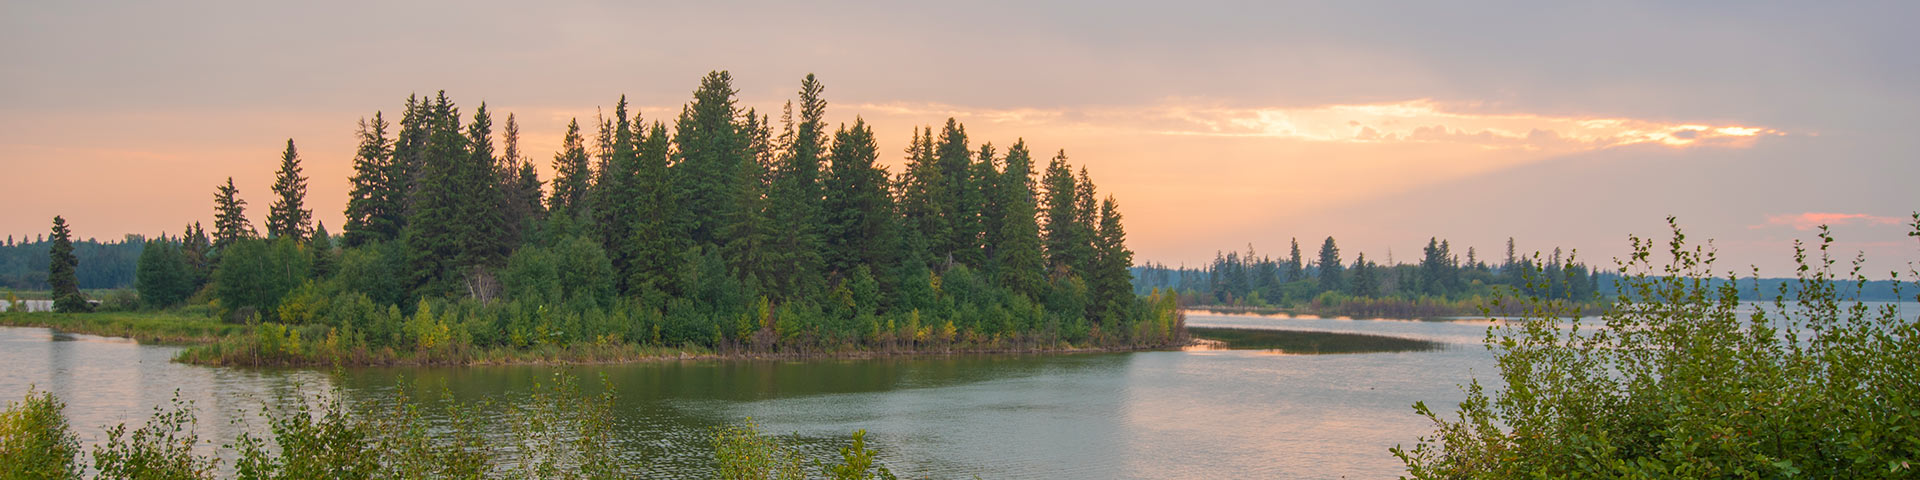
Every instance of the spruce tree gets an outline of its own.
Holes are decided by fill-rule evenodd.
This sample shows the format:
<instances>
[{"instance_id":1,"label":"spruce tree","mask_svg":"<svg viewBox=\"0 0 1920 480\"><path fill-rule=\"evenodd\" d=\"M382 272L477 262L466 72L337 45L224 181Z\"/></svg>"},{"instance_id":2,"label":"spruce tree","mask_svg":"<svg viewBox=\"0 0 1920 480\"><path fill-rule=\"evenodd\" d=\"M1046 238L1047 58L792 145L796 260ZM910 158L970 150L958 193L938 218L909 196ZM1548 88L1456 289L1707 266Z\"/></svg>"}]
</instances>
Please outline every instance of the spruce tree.
<instances>
[{"instance_id":1,"label":"spruce tree","mask_svg":"<svg viewBox=\"0 0 1920 480\"><path fill-rule=\"evenodd\" d=\"M1096 190L1086 168L1082 165L1075 183L1075 219L1072 230L1073 238L1072 248L1079 249L1072 257L1080 263L1072 266L1075 273L1086 278L1094 268L1096 258L1095 245L1098 234L1098 211L1099 205L1096 199Z\"/></svg>"},{"instance_id":2,"label":"spruce tree","mask_svg":"<svg viewBox=\"0 0 1920 480\"><path fill-rule=\"evenodd\" d=\"M1379 295L1379 281L1375 266L1365 258L1364 253L1359 253L1349 273L1351 279L1348 290L1351 295L1359 297L1374 297Z\"/></svg>"},{"instance_id":3,"label":"spruce tree","mask_svg":"<svg viewBox=\"0 0 1920 480\"><path fill-rule=\"evenodd\" d=\"M191 271L185 260L179 244L163 237L147 241L137 262L135 286L143 303L152 308L162 308L178 304L191 294L194 288Z\"/></svg>"},{"instance_id":4,"label":"spruce tree","mask_svg":"<svg viewBox=\"0 0 1920 480\"><path fill-rule=\"evenodd\" d=\"M931 128L923 132L916 127L913 140L906 149L907 162L895 187L899 210L911 236L923 239L926 243L925 248L911 248L906 252L914 257L908 260L923 265L943 265L951 251L947 247L952 232L955 215L951 210L953 203L948 192L950 184L936 158Z\"/></svg>"},{"instance_id":5,"label":"spruce tree","mask_svg":"<svg viewBox=\"0 0 1920 480\"><path fill-rule=\"evenodd\" d=\"M464 269L473 258L466 240L474 237L474 224L463 217L465 171L471 157L466 136L461 130L458 109L442 90L422 115L426 136L421 148L422 163L405 235L412 274L411 286L415 296L435 297L452 291L461 278Z\"/></svg>"},{"instance_id":6,"label":"spruce tree","mask_svg":"<svg viewBox=\"0 0 1920 480\"><path fill-rule=\"evenodd\" d=\"M1322 291L1344 291L1343 272L1343 265L1340 259L1338 248L1333 237L1329 236L1324 242L1319 252L1319 286Z\"/></svg>"},{"instance_id":7,"label":"spruce tree","mask_svg":"<svg viewBox=\"0 0 1920 480\"><path fill-rule=\"evenodd\" d=\"M1131 267L1133 254L1125 245L1125 234L1116 200L1111 195L1101 202L1095 252L1096 259L1092 275L1087 281L1096 299L1094 319L1109 328L1121 325L1131 316L1135 300L1132 285Z\"/></svg>"},{"instance_id":8,"label":"spruce tree","mask_svg":"<svg viewBox=\"0 0 1920 480\"><path fill-rule=\"evenodd\" d=\"M570 121L563 141L562 150L555 154L553 164L555 175L553 190L548 202L549 215L571 219L576 219L580 208L584 206L585 198L591 185L592 175L589 156L586 150L578 121L575 119Z\"/></svg>"},{"instance_id":9,"label":"spruce tree","mask_svg":"<svg viewBox=\"0 0 1920 480\"><path fill-rule=\"evenodd\" d=\"M962 205L960 218L956 222L955 234L956 247L955 258L957 262L973 266L977 269L989 273L996 269L988 263L991 233L997 231L997 223L999 216L995 186L998 174L996 168L995 149L991 143L982 143L973 161L968 164L964 173L967 178L960 200Z\"/></svg>"},{"instance_id":10,"label":"spruce tree","mask_svg":"<svg viewBox=\"0 0 1920 480\"><path fill-rule=\"evenodd\" d=\"M393 227L396 239L413 215L418 193L427 161L428 149L434 118L431 103L411 94L407 99L393 146L384 191L388 197L386 201L394 210L390 216L396 223Z\"/></svg>"},{"instance_id":11,"label":"spruce tree","mask_svg":"<svg viewBox=\"0 0 1920 480\"><path fill-rule=\"evenodd\" d=\"M1063 149L1052 159L1041 181L1046 190L1043 198L1044 244L1048 258L1047 270L1050 277L1059 278L1075 273L1072 269L1082 261L1076 255L1082 251L1075 243L1080 239L1077 209L1075 180Z\"/></svg>"},{"instance_id":12,"label":"spruce tree","mask_svg":"<svg viewBox=\"0 0 1920 480\"><path fill-rule=\"evenodd\" d=\"M827 102L821 97L824 87L810 74L801 82L799 118L798 124L788 123L791 134L785 139L786 148L774 176L770 197L770 219L779 234L774 240L772 251L776 267L773 285L791 298L811 298L826 288L820 277L824 269L822 223L825 217L823 206L825 192L822 188L821 176L827 137L826 126L823 119Z\"/></svg>"},{"instance_id":13,"label":"spruce tree","mask_svg":"<svg viewBox=\"0 0 1920 480\"><path fill-rule=\"evenodd\" d=\"M684 237L675 223L676 204L675 189L668 167L671 143L667 129L663 123L654 122L641 139L637 149L638 158L634 184L639 195L635 199L635 219L629 240L634 246L624 280L631 293L644 297L658 293L672 293L679 288L672 279L680 269Z\"/></svg>"},{"instance_id":14,"label":"spruce tree","mask_svg":"<svg viewBox=\"0 0 1920 480\"><path fill-rule=\"evenodd\" d=\"M54 311L64 313L78 313L91 311L92 307L79 291L77 276L78 259L75 255L69 227L62 217L56 216L53 221L49 254L48 281L54 301Z\"/></svg>"},{"instance_id":15,"label":"spruce tree","mask_svg":"<svg viewBox=\"0 0 1920 480\"><path fill-rule=\"evenodd\" d=\"M1299 281L1305 278L1303 259L1297 238L1290 238L1290 256L1287 264L1286 281L1291 282Z\"/></svg>"},{"instance_id":16,"label":"spruce tree","mask_svg":"<svg viewBox=\"0 0 1920 480\"><path fill-rule=\"evenodd\" d=\"M999 284L1035 299L1039 298L1040 290L1045 283L1045 269L1036 214L1036 203L1031 154L1023 140L1019 140L1006 153L1004 171L998 176L996 201L1000 215L993 242Z\"/></svg>"},{"instance_id":17,"label":"spruce tree","mask_svg":"<svg viewBox=\"0 0 1920 480\"><path fill-rule=\"evenodd\" d=\"M212 243L199 222L195 222L184 229L180 245L183 258L189 268L190 290L197 291L210 278L212 271Z\"/></svg>"},{"instance_id":18,"label":"spruce tree","mask_svg":"<svg viewBox=\"0 0 1920 480\"><path fill-rule=\"evenodd\" d=\"M330 277L334 271L337 260L331 235L324 227L324 222L318 222L308 246L313 257L311 264L312 274L317 278L324 279Z\"/></svg>"},{"instance_id":19,"label":"spruce tree","mask_svg":"<svg viewBox=\"0 0 1920 480\"><path fill-rule=\"evenodd\" d=\"M749 160L746 156L746 142L741 133L731 75L724 71L715 71L708 74L695 91L693 101L684 108L676 123L674 142L677 146L678 160L673 167L675 187L679 189L678 220L693 245L720 245L729 222L733 222L740 218L734 211L737 207L736 195L740 195L739 169Z\"/></svg>"},{"instance_id":20,"label":"spruce tree","mask_svg":"<svg viewBox=\"0 0 1920 480\"><path fill-rule=\"evenodd\" d=\"M825 184L827 263L830 273L839 276L851 274L855 268L864 265L873 265L883 260L886 233L894 219L886 189L886 171L874 164L877 159L877 146L871 130L861 118L857 117L851 129L844 126L836 132L831 152L831 163Z\"/></svg>"},{"instance_id":21,"label":"spruce tree","mask_svg":"<svg viewBox=\"0 0 1920 480\"><path fill-rule=\"evenodd\" d=\"M350 248L374 242L391 240L397 237L402 219L398 201L406 196L396 184L393 148L391 141L386 137L388 124L377 111L370 121L364 119L360 120L358 136L360 143L353 162L355 172L350 181L352 185L345 214L346 218L344 244Z\"/></svg>"},{"instance_id":22,"label":"spruce tree","mask_svg":"<svg viewBox=\"0 0 1920 480\"><path fill-rule=\"evenodd\" d=\"M522 154L519 147L519 129L515 115L509 114L503 130L503 147L497 168L501 203L499 207L502 219L502 241L509 247L520 245L525 239L530 229L544 213L541 196L540 183L535 170Z\"/></svg>"},{"instance_id":23,"label":"spruce tree","mask_svg":"<svg viewBox=\"0 0 1920 480\"><path fill-rule=\"evenodd\" d=\"M740 129L746 141L746 161L736 167L735 205L730 209L734 217L726 226L722 251L736 277L742 279L749 288L758 289L774 274L775 266L769 248L774 236L767 214L768 203L765 180L770 176L765 168L770 162L760 161L771 156L770 131L763 116L756 119L756 113L750 109L746 116L747 121Z\"/></svg>"},{"instance_id":24,"label":"spruce tree","mask_svg":"<svg viewBox=\"0 0 1920 480\"><path fill-rule=\"evenodd\" d=\"M226 184L217 188L215 199L216 221L213 245L213 250L217 252L237 240L254 237L256 231L246 217L244 211L246 201L239 198L232 177L228 177Z\"/></svg>"},{"instance_id":25,"label":"spruce tree","mask_svg":"<svg viewBox=\"0 0 1920 480\"><path fill-rule=\"evenodd\" d=\"M293 139L289 139L272 188L276 196L275 202L271 204L267 222L269 238L287 237L302 243L310 232L312 221L311 210L304 208L304 198L306 191L306 177L302 176L300 162Z\"/></svg>"},{"instance_id":26,"label":"spruce tree","mask_svg":"<svg viewBox=\"0 0 1920 480\"><path fill-rule=\"evenodd\" d=\"M604 161L596 176L595 186L590 192L592 230L605 251L618 277L616 281L620 289L630 291L625 279L633 275L632 259L634 255L633 230L637 221L638 196L642 194L637 184L638 157L635 147L635 119L629 115L627 100L623 94L616 104L612 118L607 120L607 144L604 148Z\"/></svg>"},{"instance_id":27,"label":"spruce tree","mask_svg":"<svg viewBox=\"0 0 1920 480\"><path fill-rule=\"evenodd\" d=\"M943 260L950 256L960 263L976 260L973 264L978 267L977 259L963 251L977 243L973 235L981 208L982 199L970 183L969 168L973 157L964 127L956 119L949 117L932 152L945 184L937 200L950 219L945 237L934 237L936 260Z\"/></svg>"}]
</instances>

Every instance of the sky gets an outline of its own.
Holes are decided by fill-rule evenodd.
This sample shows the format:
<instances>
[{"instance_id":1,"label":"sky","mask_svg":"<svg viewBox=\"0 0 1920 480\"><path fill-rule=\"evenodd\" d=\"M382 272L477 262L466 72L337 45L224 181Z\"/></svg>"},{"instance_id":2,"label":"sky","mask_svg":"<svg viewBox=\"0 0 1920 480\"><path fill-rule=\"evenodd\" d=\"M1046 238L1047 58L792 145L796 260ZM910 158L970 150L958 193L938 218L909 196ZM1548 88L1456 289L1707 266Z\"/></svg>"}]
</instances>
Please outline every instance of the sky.
<instances>
[{"instance_id":1,"label":"sky","mask_svg":"<svg viewBox=\"0 0 1920 480\"><path fill-rule=\"evenodd\" d=\"M1037 152L1064 153L1119 202L1136 261L1198 266L1223 249L1281 256L1296 237L1308 255L1331 235L1345 256L1413 261L1431 236L1497 259L1511 236L1522 253L1564 247L1603 267L1628 253L1629 235L1666 240L1668 216L1677 217L1689 240L1713 239L1724 269L1791 275L1792 241L1813 240L1818 224L1832 225L1842 263L1863 252L1871 275L1908 270L1920 247L1909 233L1920 174L1920 31L1909 27L1920 12L1917 2L1337 2L693 2L665 5L553 2L67 2L0 2L0 235L44 235L53 215L64 215L80 237L177 234L187 222L211 223L214 186L232 176L257 224L264 221L273 175L287 139L296 140L309 182L308 204L333 233L341 226L357 120L379 111L394 115L408 94L444 90L467 111L480 103L520 121L524 147L546 178L568 119L589 119L625 94L646 119L669 120L708 70L731 71L743 106L776 116L809 72L825 83L830 123L873 123L885 163L897 170L914 126L960 120L973 140L1005 147L1022 138Z\"/></svg>"}]
</instances>

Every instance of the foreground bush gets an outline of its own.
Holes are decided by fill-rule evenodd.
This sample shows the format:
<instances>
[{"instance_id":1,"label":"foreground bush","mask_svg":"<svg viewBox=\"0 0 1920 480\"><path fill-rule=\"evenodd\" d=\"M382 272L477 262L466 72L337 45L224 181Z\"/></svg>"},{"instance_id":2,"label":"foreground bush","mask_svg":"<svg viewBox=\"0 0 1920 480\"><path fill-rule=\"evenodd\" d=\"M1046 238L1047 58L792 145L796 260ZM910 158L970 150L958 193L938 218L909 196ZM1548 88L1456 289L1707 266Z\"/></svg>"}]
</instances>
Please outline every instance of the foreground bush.
<instances>
[{"instance_id":1,"label":"foreground bush","mask_svg":"<svg viewBox=\"0 0 1920 480\"><path fill-rule=\"evenodd\" d=\"M0 413L0 480L29 479L63 479L78 478L80 466L75 460L80 451L77 441L62 413L64 405L47 392L31 392L20 402L10 403L5 411Z\"/></svg>"},{"instance_id":2,"label":"foreground bush","mask_svg":"<svg viewBox=\"0 0 1920 480\"><path fill-rule=\"evenodd\" d=\"M1414 408L1434 421L1438 429L1411 449L1393 448L1412 478L1912 478L1920 473L1920 375L1912 362L1920 356L1920 321L1894 304L1876 307L1853 300L1866 280L1858 257L1843 278L1833 274L1832 237L1822 229L1817 258L1809 262L1807 248L1797 244L1798 288L1781 287L1770 304L1741 304L1737 281L1713 282L1714 251L1689 245L1675 225L1667 265L1653 264L1653 242L1633 238L1633 254L1622 266L1621 293L1601 324L1574 322L1561 305L1524 300L1523 317L1489 329L1487 346L1495 353L1504 385L1490 393L1476 381L1466 387L1467 398L1453 418L1443 418L1421 403ZM1913 236L1920 237L1920 214L1915 214Z\"/></svg>"}]
</instances>

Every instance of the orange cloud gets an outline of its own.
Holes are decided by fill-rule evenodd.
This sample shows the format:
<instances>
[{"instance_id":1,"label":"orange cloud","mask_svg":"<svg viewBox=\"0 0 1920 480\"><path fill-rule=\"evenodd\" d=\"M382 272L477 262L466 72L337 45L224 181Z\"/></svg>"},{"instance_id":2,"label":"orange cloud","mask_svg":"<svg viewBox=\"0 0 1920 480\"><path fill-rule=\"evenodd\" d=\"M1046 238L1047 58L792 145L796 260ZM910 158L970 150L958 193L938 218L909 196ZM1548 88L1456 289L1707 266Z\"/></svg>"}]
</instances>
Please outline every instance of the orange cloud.
<instances>
[{"instance_id":1,"label":"orange cloud","mask_svg":"<svg viewBox=\"0 0 1920 480\"><path fill-rule=\"evenodd\" d=\"M1748 226L1751 230L1772 227L1790 227L1796 230L1804 231L1811 230L1823 225L1832 226L1852 224L1856 222L1875 225L1897 225L1902 223L1903 219L1892 217L1886 217L1856 213L1841 213L1808 212L1804 213L1768 215L1764 224Z\"/></svg>"}]
</instances>

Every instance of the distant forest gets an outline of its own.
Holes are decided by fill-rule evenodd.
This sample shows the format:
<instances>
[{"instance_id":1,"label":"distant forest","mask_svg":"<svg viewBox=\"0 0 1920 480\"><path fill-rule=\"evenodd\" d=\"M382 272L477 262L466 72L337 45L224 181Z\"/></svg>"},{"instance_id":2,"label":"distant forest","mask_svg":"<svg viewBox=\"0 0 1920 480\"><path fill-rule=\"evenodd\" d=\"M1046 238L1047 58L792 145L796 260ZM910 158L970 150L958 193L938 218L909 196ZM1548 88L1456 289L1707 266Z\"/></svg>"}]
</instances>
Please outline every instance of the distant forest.
<instances>
[{"instance_id":1,"label":"distant forest","mask_svg":"<svg viewBox=\"0 0 1920 480\"><path fill-rule=\"evenodd\" d=\"M78 273L80 289L105 289L128 288L134 286L136 262L147 240L139 235L128 235L118 242L101 242L94 239L86 239L73 242L74 252L79 259ZM49 251L53 242L42 234L29 238L8 236L0 246L0 288L28 291L47 291L50 287L48 283Z\"/></svg>"},{"instance_id":2,"label":"distant forest","mask_svg":"<svg viewBox=\"0 0 1920 480\"><path fill-rule=\"evenodd\" d=\"M1618 274L1610 270L1598 270L1583 263L1568 264L1560 248L1546 254L1524 255L1517 253L1510 238L1505 255L1491 261L1470 247L1462 257L1445 239L1429 238L1418 263L1377 263L1360 254L1350 262L1343 261L1335 239L1328 236L1314 257L1303 257L1298 241L1293 239L1288 255L1279 258L1259 254L1251 248L1246 252L1217 252L1214 261L1201 267L1175 267L1149 261L1132 269L1136 292L1176 291L1184 306L1292 307L1321 299L1428 299L1454 301L1490 297L1496 288L1511 288L1518 294L1550 299L1588 299L1614 296ZM1915 291L1903 291L1896 295L1894 280L1869 281L1862 287L1842 281L1835 287L1848 297L1857 290L1861 301L1914 301ZM1785 278L1744 279L1738 284L1743 300L1772 300L1782 285L1794 285L1796 280Z\"/></svg>"}]
</instances>

